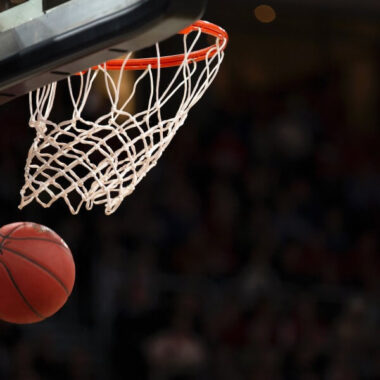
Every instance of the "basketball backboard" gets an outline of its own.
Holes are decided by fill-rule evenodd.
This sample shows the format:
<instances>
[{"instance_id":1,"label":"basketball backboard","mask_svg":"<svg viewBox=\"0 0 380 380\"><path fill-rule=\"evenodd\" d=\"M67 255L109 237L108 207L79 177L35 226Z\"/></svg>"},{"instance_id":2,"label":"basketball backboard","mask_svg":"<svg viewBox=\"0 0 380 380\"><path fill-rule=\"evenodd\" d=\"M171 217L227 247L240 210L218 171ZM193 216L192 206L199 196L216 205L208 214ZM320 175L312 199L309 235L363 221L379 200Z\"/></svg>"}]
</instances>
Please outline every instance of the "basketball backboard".
<instances>
[{"instance_id":1,"label":"basketball backboard","mask_svg":"<svg viewBox=\"0 0 380 380\"><path fill-rule=\"evenodd\" d=\"M173 35L201 17L206 0L37 0L0 0L0 105L30 91L121 55L130 51L135 51L152 45Z\"/></svg>"}]
</instances>

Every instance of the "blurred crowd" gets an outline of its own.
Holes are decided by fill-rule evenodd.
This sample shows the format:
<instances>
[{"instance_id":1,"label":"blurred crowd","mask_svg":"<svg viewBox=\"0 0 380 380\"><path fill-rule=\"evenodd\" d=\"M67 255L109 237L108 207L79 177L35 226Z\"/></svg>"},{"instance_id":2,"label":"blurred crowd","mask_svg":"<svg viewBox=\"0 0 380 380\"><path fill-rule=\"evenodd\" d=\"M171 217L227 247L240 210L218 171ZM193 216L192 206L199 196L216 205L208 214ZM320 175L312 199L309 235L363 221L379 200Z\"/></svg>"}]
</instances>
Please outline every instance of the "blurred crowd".
<instances>
[{"instance_id":1,"label":"blurred crowd","mask_svg":"<svg viewBox=\"0 0 380 380\"><path fill-rule=\"evenodd\" d=\"M67 305L53 318L31 327L0 323L0 379L19 380L81 379L188 380L372 380L380 378L379 240L380 220L379 129L353 126L346 118L334 75L307 79L298 86L257 93L241 84L226 83L222 78L193 112L157 165L113 216L105 217L100 209L71 216L62 203L46 211L34 205L17 212L25 156L34 133L27 128L27 103L23 100L4 106L1 112L3 128L0 143L0 221L2 225L22 219L46 224L58 232L71 247L77 266L77 279L74 292Z\"/></svg>"}]
</instances>

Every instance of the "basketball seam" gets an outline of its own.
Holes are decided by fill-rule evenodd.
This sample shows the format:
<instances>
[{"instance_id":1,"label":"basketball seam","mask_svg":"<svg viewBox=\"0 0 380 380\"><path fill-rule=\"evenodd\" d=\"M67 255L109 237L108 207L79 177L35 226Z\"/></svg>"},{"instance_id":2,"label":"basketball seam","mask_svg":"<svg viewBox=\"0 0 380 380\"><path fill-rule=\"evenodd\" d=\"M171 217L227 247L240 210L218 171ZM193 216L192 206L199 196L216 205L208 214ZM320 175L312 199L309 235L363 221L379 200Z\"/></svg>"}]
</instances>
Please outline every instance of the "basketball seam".
<instances>
[{"instance_id":1,"label":"basketball seam","mask_svg":"<svg viewBox=\"0 0 380 380\"><path fill-rule=\"evenodd\" d=\"M37 266L49 275L59 283L62 287L67 295L69 295L70 294L66 286L63 282L62 280L49 270L36 261L30 258L21 252L11 249L7 247L3 247L3 249L10 252Z\"/></svg>"},{"instance_id":2,"label":"basketball seam","mask_svg":"<svg viewBox=\"0 0 380 380\"><path fill-rule=\"evenodd\" d=\"M17 283L13 277L11 272L10 270L5 263L1 260L0 259L0 264L2 264L6 271L13 285L20 296L29 309L39 318L41 319L45 319L45 317L36 310L34 308L29 302L18 286Z\"/></svg>"},{"instance_id":3,"label":"basketball seam","mask_svg":"<svg viewBox=\"0 0 380 380\"><path fill-rule=\"evenodd\" d=\"M51 239L34 237L24 237L22 238L9 236L0 234L0 237L4 239L3 240L9 239L10 240L17 240L21 241L24 240L28 240L45 241L53 243L63 248L65 248L71 255L71 252L69 248L63 244ZM13 230L11 233L14 232Z\"/></svg>"},{"instance_id":4,"label":"basketball seam","mask_svg":"<svg viewBox=\"0 0 380 380\"><path fill-rule=\"evenodd\" d=\"M29 238L28 237L24 238L21 238L10 236L15 232L21 227L25 226L29 224L35 224L33 223L23 222L18 226L11 230L8 235L3 236L3 239L9 238L7 239L21 240L26 239L31 240L29 239L36 240L49 241L58 245L66 249L71 253L70 249L67 246L67 245L59 243L59 242L52 239L42 238L37 238L33 237ZM1 237L1 233L0 235Z\"/></svg>"},{"instance_id":5,"label":"basketball seam","mask_svg":"<svg viewBox=\"0 0 380 380\"><path fill-rule=\"evenodd\" d=\"M25 223L21 223L15 227L6 235L0 234L0 236L3 240L0 243L0 252L3 247L5 243L7 238L9 238L11 234L21 227L25 225Z\"/></svg>"},{"instance_id":6,"label":"basketball seam","mask_svg":"<svg viewBox=\"0 0 380 380\"><path fill-rule=\"evenodd\" d=\"M26 224L24 223L20 223L19 225L14 228L6 235L5 235L4 239L5 239L10 236L21 227L22 227Z\"/></svg>"}]
</instances>

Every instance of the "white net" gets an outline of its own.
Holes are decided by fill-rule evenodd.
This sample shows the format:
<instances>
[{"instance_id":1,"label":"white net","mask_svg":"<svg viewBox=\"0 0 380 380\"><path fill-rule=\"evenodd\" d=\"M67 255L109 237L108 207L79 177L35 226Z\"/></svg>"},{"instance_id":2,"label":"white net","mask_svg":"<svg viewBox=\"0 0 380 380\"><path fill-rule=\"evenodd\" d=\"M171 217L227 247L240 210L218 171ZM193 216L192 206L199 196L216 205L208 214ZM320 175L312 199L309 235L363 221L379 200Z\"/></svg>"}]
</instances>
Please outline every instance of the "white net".
<instances>
[{"instance_id":1,"label":"white net","mask_svg":"<svg viewBox=\"0 0 380 380\"><path fill-rule=\"evenodd\" d=\"M195 51L201 40L201 30L183 36L184 60L178 68L160 68L160 46L156 45L158 67L153 69L150 65L143 71L134 71L137 75L129 93L123 95L123 84L127 80L124 68L131 58L131 53L124 59L122 68L116 77L107 72L106 65L101 65L95 70L68 77L68 96L74 110L68 119L56 123L51 119L57 88L57 83L50 84L30 94L30 126L35 129L36 136L29 152L25 169L25 183L21 191L20 209L34 200L44 207L50 207L56 200L63 199L73 214L77 214L83 206L89 211L95 205L104 205L106 215L112 214L120 205L124 198L131 194L150 169L155 166L159 158L187 117L189 111L199 100L215 78L224 55L223 51L226 41L216 38L216 43L208 52L204 61L198 62L189 59L189 55ZM109 100L106 113L96 118L85 117L95 78L101 76L104 81ZM148 95L145 109L134 114L127 110L139 91ZM161 79L166 75L171 71L169 81ZM173 113L173 102L177 102Z\"/></svg>"}]
</instances>

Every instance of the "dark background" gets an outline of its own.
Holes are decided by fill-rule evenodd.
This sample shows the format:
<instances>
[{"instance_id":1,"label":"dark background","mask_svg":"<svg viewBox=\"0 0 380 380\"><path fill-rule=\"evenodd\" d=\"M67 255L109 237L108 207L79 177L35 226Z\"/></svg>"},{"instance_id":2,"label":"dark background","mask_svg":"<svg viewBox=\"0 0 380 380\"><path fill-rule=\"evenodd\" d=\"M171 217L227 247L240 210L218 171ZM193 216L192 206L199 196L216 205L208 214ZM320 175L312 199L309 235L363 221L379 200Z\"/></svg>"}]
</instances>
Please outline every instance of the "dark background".
<instances>
[{"instance_id":1,"label":"dark background","mask_svg":"<svg viewBox=\"0 0 380 380\"><path fill-rule=\"evenodd\" d=\"M257 1L212 0L204 18L225 27L231 38L220 74L156 166L113 216L104 216L102 207L73 217L61 202L46 210L35 204L18 211L19 191L23 183L23 167L34 133L27 125L29 115L26 97L0 107L0 225L23 220L43 223L58 232L70 245L78 268L75 288L66 306L53 317L37 325L21 326L0 323L0 379L19 380L71 379L228 380L367 380L380 378L379 318L380 136L380 3L375 0L267 1L278 12L274 23L261 24L253 14Z\"/></svg>"}]
</instances>

